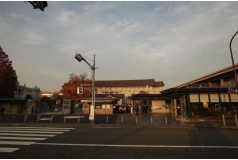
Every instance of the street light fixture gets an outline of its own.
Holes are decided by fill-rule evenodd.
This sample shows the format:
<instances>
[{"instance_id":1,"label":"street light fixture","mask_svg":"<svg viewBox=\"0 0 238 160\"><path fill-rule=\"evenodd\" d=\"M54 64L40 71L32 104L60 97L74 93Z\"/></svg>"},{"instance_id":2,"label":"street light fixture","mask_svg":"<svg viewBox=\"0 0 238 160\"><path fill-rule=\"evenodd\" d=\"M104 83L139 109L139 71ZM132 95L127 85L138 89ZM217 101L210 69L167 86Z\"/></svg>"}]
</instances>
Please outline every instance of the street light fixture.
<instances>
[{"instance_id":1,"label":"street light fixture","mask_svg":"<svg viewBox=\"0 0 238 160\"><path fill-rule=\"evenodd\" d=\"M80 55L82 54L79 54L75 53L75 59L77 59L80 63L83 59L84 60L82 56Z\"/></svg>"},{"instance_id":2,"label":"street light fixture","mask_svg":"<svg viewBox=\"0 0 238 160\"><path fill-rule=\"evenodd\" d=\"M29 2L33 7L33 9L41 9L39 10L44 11L45 7L49 6L48 5L47 1L29 1Z\"/></svg>"},{"instance_id":3,"label":"street light fixture","mask_svg":"<svg viewBox=\"0 0 238 160\"><path fill-rule=\"evenodd\" d=\"M233 36L230 42L230 51L232 62L235 79L236 87L235 93L237 93L238 87L237 80L237 76L235 68L234 60L232 52L231 44L234 38L238 32L238 30Z\"/></svg>"},{"instance_id":4,"label":"street light fixture","mask_svg":"<svg viewBox=\"0 0 238 160\"><path fill-rule=\"evenodd\" d=\"M91 64L87 62L87 60L82 57L81 54L75 53L75 59L76 59L80 62L83 60L84 61L90 66L92 73L92 105L90 107L90 113L89 118L91 121L91 123L94 123L94 115L95 99L95 88L94 84L95 80L95 68L96 70L95 65L95 56L94 54L93 61L93 65L91 65Z\"/></svg>"}]
</instances>

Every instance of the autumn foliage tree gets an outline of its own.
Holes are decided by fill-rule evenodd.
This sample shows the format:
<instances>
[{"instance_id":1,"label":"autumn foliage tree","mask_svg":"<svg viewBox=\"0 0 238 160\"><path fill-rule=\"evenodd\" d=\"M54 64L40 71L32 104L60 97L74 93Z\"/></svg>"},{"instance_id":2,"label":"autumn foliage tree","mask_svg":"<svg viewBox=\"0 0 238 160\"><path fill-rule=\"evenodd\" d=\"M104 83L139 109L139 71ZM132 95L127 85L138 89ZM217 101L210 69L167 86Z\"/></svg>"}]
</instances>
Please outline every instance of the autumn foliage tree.
<instances>
[{"instance_id":1,"label":"autumn foliage tree","mask_svg":"<svg viewBox=\"0 0 238 160\"><path fill-rule=\"evenodd\" d=\"M17 78L16 72L13 68L12 65L12 61L10 61L7 54L2 50L1 45L0 47L0 98L13 98L14 96L14 91L16 91L18 81Z\"/></svg>"},{"instance_id":2,"label":"autumn foliage tree","mask_svg":"<svg viewBox=\"0 0 238 160\"><path fill-rule=\"evenodd\" d=\"M91 81L87 78L87 74L86 73L78 75L76 75L72 73L71 75L70 73L69 81L62 86L61 93L62 93L64 98L75 100L77 100L79 98L86 97L90 97L91 93L90 94L91 89L90 87ZM87 87L84 87L84 91L83 94L77 94L77 87L80 87L82 85L88 85Z\"/></svg>"}]
</instances>

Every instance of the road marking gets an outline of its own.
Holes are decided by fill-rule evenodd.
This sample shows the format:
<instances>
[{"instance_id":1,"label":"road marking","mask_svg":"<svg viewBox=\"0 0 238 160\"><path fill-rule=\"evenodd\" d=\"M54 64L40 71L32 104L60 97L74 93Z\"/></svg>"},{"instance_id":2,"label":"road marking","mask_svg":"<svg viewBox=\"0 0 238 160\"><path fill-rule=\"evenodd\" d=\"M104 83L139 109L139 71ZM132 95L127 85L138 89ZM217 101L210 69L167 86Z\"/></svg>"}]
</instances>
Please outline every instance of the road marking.
<instances>
[{"instance_id":1,"label":"road marking","mask_svg":"<svg viewBox=\"0 0 238 160\"><path fill-rule=\"evenodd\" d=\"M0 136L0 139L6 139L19 140L44 140L48 138L39 138L25 137L4 137Z\"/></svg>"},{"instance_id":2,"label":"road marking","mask_svg":"<svg viewBox=\"0 0 238 160\"><path fill-rule=\"evenodd\" d=\"M21 148L12 148L0 147L0 152L13 152Z\"/></svg>"},{"instance_id":3,"label":"road marking","mask_svg":"<svg viewBox=\"0 0 238 160\"><path fill-rule=\"evenodd\" d=\"M0 129L9 130L18 130L25 131L23 130L30 131L59 131L66 132L64 131L69 131L71 130L67 130L63 129L65 130L59 129L51 129L45 128L47 129L39 128L40 129L36 128L21 128L23 129L19 128L0 128Z\"/></svg>"},{"instance_id":4,"label":"road marking","mask_svg":"<svg viewBox=\"0 0 238 160\"><path fill-rule=\"evenodd\" d=\"M34 129L32 128L38 129L36 128L41 129L46 129L55 130L60 129L65 130L63 129L67 130L71 130L76 128L61 128L57 127L59 128L44 127L0 127L0 129L6 128L7 129L11 128L16 129L32 129L30 128Z\"/></svg>"},{"instance_id":5,"label":"road marking","mask_svg":"<svg viewBox=\"0 0 238 160\"><path fill-rule=\"evenodd\" d=\"M51 131L53 132L43 131L20 131L16 130L18 131L12 130L7 130L1 131L0 129L0 133L4 133L2 132L6 133L4 132L11 133L9 132L14 133L30 133L28 132L33 133L38 133L41 134L39 133L53 134L61 134L65 132L57 132Z\"/></svg>"},{"instance_id":6,"label":"road marking","mask_svg":"<svg viewBox=\"0 0 238 160\"><path fill-rule=\"evenodd\" d=\"M238 149L238 146L199 146L183 145L185 146L181 145L128 145L106 144L74 144L58 143L34 143L37 145L48 145L65 146L77 146L94 147L124 147L141 148L223 148L234 149Z\"/></svg>"},{"instance_id":7,"label":"road marking","mask_svg":"<svg viewBox=\"0 0 238 160\"><path fill-rule=\"evenodd\" d=\"M0 144L13 145L30 145L35 143L36 142L22 141L0 141Z\"/></svg>"},{"instance_id":8,"label":"road marking","mask_svg":"<svg viewBox=\"0 0 238 160\"><path fill-rule=\"evenodd\" d=\"M4 145L1 147L0 148L0 152L9 152L7 153L13 152L21 148L14 148L14 144L15 145L18 146L31 145L37 143L34 141L38 141L47 139L47 138L56 136L57 134L61 134L68 131L75 129L76 128L58 128L40 127L0 127L0 145ZM12 145L13 147L9 148L5 147L5 145ZM13 141L16 140L18 141Z\"/></svg>"},{"instance_id":9,"label":"road marking","mask_svg":"<svg viewBox=\"0 0 238 160\"><path fill-rule=\"evenodd\" d=\"M27 134L13 133L0 133L0 136L26 136L33 137L31 136L35 137L33 136L38 137L53 137L56 135L50 134Z\"/></svg>"}]
</instances>

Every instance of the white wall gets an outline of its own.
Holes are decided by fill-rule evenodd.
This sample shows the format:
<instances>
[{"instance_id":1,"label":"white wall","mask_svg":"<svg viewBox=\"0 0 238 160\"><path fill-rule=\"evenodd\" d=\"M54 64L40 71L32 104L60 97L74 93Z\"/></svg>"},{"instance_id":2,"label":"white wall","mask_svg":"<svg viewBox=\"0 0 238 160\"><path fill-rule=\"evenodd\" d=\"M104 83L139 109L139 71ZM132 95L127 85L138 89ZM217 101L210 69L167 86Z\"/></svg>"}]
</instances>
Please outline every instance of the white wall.
<instances>
[{"instance_id":1,"label":"white wall","mask_svg":"<svg viewBox=\"0 0 238 160\"><path fill-rule=\"evenodd\" d=\"M152 106L151 110L152 108L152 113L170 113L170 109L168 108L166 108L166 106L165 101L153 100L152 102Z\"/></svg>"}]
</instances>

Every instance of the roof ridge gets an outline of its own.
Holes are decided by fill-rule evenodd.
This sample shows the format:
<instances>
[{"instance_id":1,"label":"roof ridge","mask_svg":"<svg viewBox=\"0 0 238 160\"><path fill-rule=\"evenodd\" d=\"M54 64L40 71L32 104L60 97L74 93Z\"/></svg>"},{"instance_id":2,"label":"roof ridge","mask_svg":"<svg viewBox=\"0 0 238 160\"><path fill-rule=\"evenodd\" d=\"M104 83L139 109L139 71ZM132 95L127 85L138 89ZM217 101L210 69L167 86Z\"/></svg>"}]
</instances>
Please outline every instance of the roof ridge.
<instances>
[{"instance_id":1,"label":"roof ridge","mask_svg":"<svg viewBox=\"0 0 238 160\"><path fill-rule=\"evenodd\" d=\"M208 74L206 74L200 77L187 82L179 85L173 88L180 88L186 86L186 85L195 83L205 79L209 79L210 77L215 75L218 74L218 75L223 73L224 72L229 70L233 70L233 65L220 69ZM238 67L238 63L236 64L235 65L235 69L237 69Z\"/></svg>"},{"instance_id":2,"label":"roof ridge","mask_svg":"<svg viewBox=\"0 0 238 160\"><path fill-rule=\"evenodd\" d=\"M127 80L94 80L97 81L135 81L148 80L155 80L153 79L135 79L129 80L131 79Z\"/></svg>"}]
</instances>

